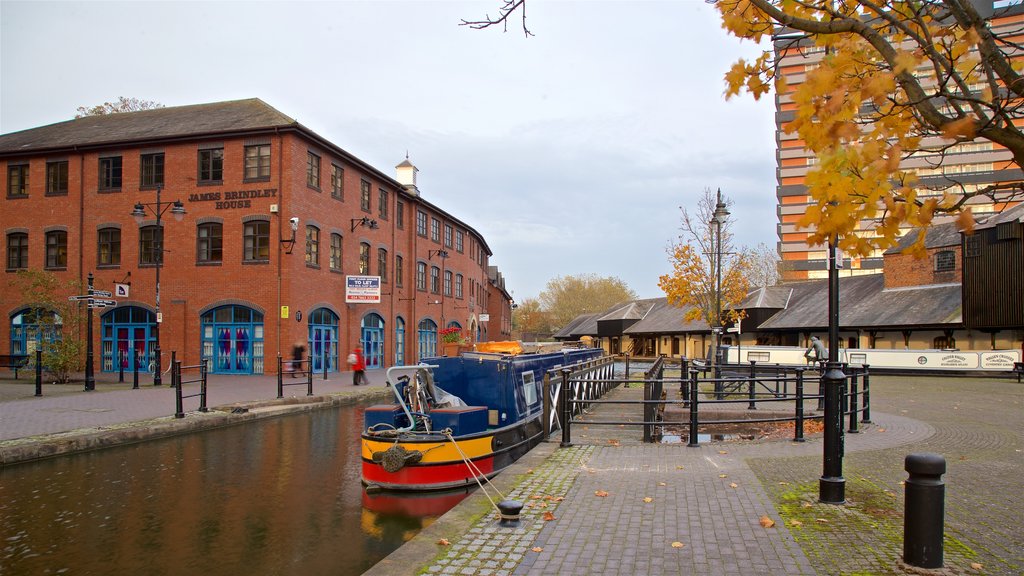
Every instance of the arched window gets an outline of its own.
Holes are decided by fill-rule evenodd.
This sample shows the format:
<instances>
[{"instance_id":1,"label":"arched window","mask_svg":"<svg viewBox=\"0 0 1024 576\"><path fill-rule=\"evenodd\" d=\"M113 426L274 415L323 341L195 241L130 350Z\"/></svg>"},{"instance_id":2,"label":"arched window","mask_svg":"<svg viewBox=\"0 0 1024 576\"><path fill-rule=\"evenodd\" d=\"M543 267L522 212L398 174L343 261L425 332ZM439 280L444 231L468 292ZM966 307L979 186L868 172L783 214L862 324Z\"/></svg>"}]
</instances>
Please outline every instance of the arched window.
<instances>
[{"instance_id":1,"label":"arched window","mask_svg":"<svg viewBox=\"0 0 1024 576\"><path fill-rule=\"evenodd\" d=\"M310 358L312 371L317 373L328 372L336 372L338 368L338 335L339 317L332 311L326 308L317 308L309 314L309 344Z\"/></svg>"},{"instance_id":2,"label":"arched window","mask_svg":"<svg viewBox=\"0 0 1024 576\"><path fill-rule=\"evenodd\" d=\"M363 317L361 327L361 341L367 368L379 368L383 367L384 334L385 323L382 317L375 313L370 313Z\"/></svg>"},{"instance_id":3,"label":"arched window","mask_svg":"<svg viewBox=\"0 0 1024 576\"><path fill-rule=\"evenodd\" d=\"M418 353L419 359L430 357L435 357L437 354L437 325L433 320L425 319L418 324Z\"/></svg>"},{"instance_id":4,"label":"arched window","mask_svg":"<svg viewBox=\"0 0 1024 576\"><path fill-rule=\"evenodd\" d=\"M11 316L10 326L11 334L10 353L14 355L26 355L33 354L37 349L41 349L43 345L57 340L61 337L62 319L59 314L49 310L35 309L24 309Z\"/></svg>"},{"instance_id":5,"label":"arched window","mask_svg":"<svg viewBox=\"0 0 1024 576\"><path fill-rule=\"evenodd\" d=\"M405 364L404 356L405 342L405 320L400 316L396 318L395 337L395 365L400 366Z\"/></svg>"}]
</instances>

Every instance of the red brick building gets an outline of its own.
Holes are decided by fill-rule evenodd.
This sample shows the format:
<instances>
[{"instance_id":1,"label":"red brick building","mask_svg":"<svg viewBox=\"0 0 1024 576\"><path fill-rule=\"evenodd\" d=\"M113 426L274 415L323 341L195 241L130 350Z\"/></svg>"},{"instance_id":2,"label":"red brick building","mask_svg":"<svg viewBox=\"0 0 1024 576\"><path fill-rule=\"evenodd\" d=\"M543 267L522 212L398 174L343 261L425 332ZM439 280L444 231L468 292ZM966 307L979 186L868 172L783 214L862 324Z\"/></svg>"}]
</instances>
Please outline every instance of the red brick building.
<instances>
[{"instance_id":1,"label":"red brick building","mask_svg":"<svg viewBox=\"0 0 1024 576\"><path fill-rule=\"evenodd\" d=\"M116 283L130 283L129 295L110 308L97 309L93 338L97 371L117 370L117 354L135 350L150 364L158 338L165 368L172 350L186 365L209 359L211 371L222 373L275 373L277 355L288 357L294 342L305 344L315 371L343 369L348 351L361 344L371 369L413 362L439 353L438 330L450 326L461 326L474 341L501 340L510 337L511 302L500 275L489 267L490 250L484 238L468 224L423 198L416 185L416 168L406 158L393 179L258 99L252 99L82 118L0 136L0 172L6 176L4 193L0 198L0 230L4 235L6 276L23 269L45 269L63 279L83 281L93 272L96 289L112 290ZM42 335L32 326L37 310L5 280L0 305L11 328L0 332L0 352L29 353ZM375 294L379 288L379 301L358 300L360 291Z\"/></svg>"}]
</instances>

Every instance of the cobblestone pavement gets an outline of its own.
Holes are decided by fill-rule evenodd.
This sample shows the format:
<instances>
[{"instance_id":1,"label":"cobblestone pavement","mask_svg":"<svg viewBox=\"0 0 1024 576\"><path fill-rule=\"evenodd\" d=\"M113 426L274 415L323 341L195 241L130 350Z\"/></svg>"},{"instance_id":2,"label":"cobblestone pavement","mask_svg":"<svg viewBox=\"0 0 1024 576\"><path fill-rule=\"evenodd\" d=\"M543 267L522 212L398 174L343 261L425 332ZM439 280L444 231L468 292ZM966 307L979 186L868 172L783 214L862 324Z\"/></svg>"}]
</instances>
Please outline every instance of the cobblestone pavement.
<instances>
[{"instance_id":1,"label":"cobblestone pavement","mask_svg":"<svg viewBox=\"0 0 1024 576\"><path fill-rule=\"evenodd\" d=\"M439 555L417 571L435 574L525 575L556 574L703 574L713 575L788 574L856 575L909 573L902 563L903 458L910 453L928 451L943 454L948 461L945 558L946 574L1020 574L1024 565L1024 525L1017 500L1024 484L1021 478L1024 388L1005 379L875 377L872 381L873 402L872 423L862 425L859 433L846 435L845 475L847 504L835 506L816 502L823 455L821 437L799 444L784 440L712 443L693 448L678 444L640 444L638 427L577 425L573 430L574 447L557 450L524 478L508 496L526 503L519 528L501 527L491 514L482 517L448 547L426 544ZM588 420L642 419L637 415L610 415L613 404L593 408ZM615 399L641 395L637 388L612 392ZM775 523L765 528L761 519ZM422 539L433 537L428 528Z\"/></svg>"}]
</instances>

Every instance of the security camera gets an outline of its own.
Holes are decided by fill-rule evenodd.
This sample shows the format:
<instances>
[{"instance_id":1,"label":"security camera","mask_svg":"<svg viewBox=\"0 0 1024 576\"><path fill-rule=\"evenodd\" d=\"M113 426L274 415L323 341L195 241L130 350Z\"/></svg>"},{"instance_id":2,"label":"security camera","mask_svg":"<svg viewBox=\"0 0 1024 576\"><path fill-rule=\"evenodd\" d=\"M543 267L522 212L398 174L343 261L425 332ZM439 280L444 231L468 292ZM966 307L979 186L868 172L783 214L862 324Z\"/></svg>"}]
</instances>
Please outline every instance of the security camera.
<instances>
[{"instance_id":1,"label":"security camera","mask_svg":"<svg viewBox=\"0 0 1024 576\"><path fill-rule=\"evenodd\" d=\"M291 219L290 217L290 222L291 230L296 231L297 231L299 223L299 218L297 217L292 217Z\"/></svg>"}]
</instances>

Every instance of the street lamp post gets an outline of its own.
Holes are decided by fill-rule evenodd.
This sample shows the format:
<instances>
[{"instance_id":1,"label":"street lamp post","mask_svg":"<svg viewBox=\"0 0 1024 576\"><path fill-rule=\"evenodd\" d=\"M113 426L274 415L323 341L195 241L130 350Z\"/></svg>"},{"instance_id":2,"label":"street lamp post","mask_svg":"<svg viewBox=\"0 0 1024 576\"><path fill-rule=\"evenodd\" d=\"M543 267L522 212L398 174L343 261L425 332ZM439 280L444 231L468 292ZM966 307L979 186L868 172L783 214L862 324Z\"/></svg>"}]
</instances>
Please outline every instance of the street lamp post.
<instances>
[{"instance_id":1,"label":"street lamp post","mask_svg":"<svg viewBox=\"0 0 1024 576\"><path fill-rule=\"evenodd\" d=\"M837 238L833 237L829 240L828 253L828 313L829 335L828 360L825 373L821 376L821 386L824 398L824 418L823 473L819 480L819 500L824 503L841 504L845 502L845 480L842 476L844 444L842 402L843 390L845 386L845 376L838 361L839 293L838 267L836 245Z\"/></svg>"},{"instance_id":2,"label":"street lamp post","mask_svg":"<svg viewBox=\"0 0 1024 576\"><path fill-rule=\"evenodd\" d=\"M162 204L161 199L162 186L158 186L156 190L156 201L152 203L136 203L131 214L138 225L142 225L147 214L147 206L156 217L156 235L154 240L153 251L155 258L155 299L156 321L154 329L155 351L154 377L153 382L154 386L162 386L161 362L160 325L162 319L160 305L160 272L162 265L164 248L163 241L162 216L169 208L176 221L181 221L186 213L183 203L179 200Z\"/></svg>"},{"instance_id":3,"label":"street lamp post","mask_svg":"<svg viewBox=\"0 0 1024 576\"><path fill-rule=\"evenodd\" d=\"M717 192L717 201L711 222L715 227L717 245L716 250L716 288L715 301L716 305L713 329L715 336L715 365L717 371L722 362L721 344L722 336L721 306L722 264L723 249L722 244L722 227L730 214L722 198L720 188Z\"/></svg>"}]
</instances>

